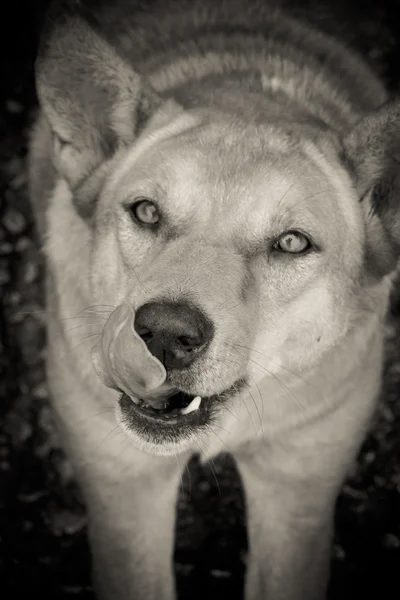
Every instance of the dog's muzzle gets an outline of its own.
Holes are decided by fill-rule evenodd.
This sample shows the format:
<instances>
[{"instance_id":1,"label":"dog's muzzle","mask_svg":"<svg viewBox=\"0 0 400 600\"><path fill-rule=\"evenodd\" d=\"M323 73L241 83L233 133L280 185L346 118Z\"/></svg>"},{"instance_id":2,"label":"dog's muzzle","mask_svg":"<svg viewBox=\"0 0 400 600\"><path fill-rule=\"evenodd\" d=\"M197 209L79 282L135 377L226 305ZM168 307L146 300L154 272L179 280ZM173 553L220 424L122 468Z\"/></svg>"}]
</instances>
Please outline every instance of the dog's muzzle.
<instances>
[{"instance_id":1,"label":"dog's muzzle","mask_svg":"<svg viewBox=\"0 0 400 600\"><path fill-rule=\"evenodd\" d=\"M161 443L165 437L178 441L186 437L197 428L207 425L223 400L239 392L245 381L240 379L222 393L207 397L187 393L172 386L167 377L167 370L176 370L188 368L205 350L212 339L214 328L201 311L193 306L168 302L144 304L136 313L129 304L121 305L111 314L104 327L101 339L92 350L92 359L95 370L103 384L120 392L119 403L124 423L142 437Z\"/></svg>"},{"instance_id":2,"label":"dog's muzzle","mask_svg":"<svg viewBox=\"0 0 400 600\"><path fill-rule=\"evenodd\" d=\"M200 311L189 306L170 303L150 303L142 306L136 314L128 304L121 305L110 316L103 330L101 339L92 350L92 359L96 372L104 385L122 392L123 403L127 407L127 400L135 405L138 411L152 419L156 418L171 423L181 417L187 416L200 408L202 397L186 394L167 383L167 368L186 368L203 352L210 341L213 333L213 327Z\"/></svg>"}]
</instances>

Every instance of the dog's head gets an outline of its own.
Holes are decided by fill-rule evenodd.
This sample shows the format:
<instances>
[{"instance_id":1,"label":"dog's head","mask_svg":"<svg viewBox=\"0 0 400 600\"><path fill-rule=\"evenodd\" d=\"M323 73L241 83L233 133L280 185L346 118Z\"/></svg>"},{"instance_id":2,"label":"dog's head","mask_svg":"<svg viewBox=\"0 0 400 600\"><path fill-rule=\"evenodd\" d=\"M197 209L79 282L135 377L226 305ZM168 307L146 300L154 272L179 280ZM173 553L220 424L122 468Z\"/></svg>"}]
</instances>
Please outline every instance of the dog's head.
<instances>
[{"instance_id":1,"label":"dog's head","mask_svg":"<svg viewBox=\"0 0 400 600\"><path fill-rule=\"evenodd\" d=\"M132 357L140 351L134 336L140 337L165 371L164 393L131 399L125 392L119 400L119 413L124 426L143 448L156 452L175 452L187 447L214 419L229 419L228 404L233 397L233 405L245 388L286 373L305 374L315 367L340 343L369 307L369 290L396 266L400 239L399 217L395 175L399 150L400 105L388 105L361 120L344 135L315 131L311 137L302 127L261 118L245 120L236 111L202 108L185 110L173 100L162 100L93 29L76 17L58 25L46 39L38 59L37 77L39 98L53 134L55 166L72 191L77 218L86 220L90 229L90 263L88 267L93 304L130 305L135 313L119 324L113 319L104 327L110 340L126 325L132 336ZM267 406L275 400L263 398L262 411L273 418L284 417ZM118 372L118 355L113 354L113 368ZM124 378L130 371L124 361Z\"/></svg>"}]
</instances>

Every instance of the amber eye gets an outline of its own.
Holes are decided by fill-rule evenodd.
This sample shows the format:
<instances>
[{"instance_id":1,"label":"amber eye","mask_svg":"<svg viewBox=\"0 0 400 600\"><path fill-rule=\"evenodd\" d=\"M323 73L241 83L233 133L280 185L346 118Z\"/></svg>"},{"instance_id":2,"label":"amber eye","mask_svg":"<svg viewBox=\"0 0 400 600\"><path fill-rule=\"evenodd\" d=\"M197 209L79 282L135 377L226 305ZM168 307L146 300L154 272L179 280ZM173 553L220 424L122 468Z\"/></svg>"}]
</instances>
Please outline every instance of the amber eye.
<instances>
[{"instance_id":1,"label":"amber eye","mask_svg":"<svg viewBox=\"0 0 400 600\"><path fill-rule=\"evenodd\" d=\"M156 225L159 221L160 215L157 207L152 201L145 198L138 199L129 206L129 210L132 215L137 222L141 224L148 225Z\"/></svg>"},{"instance_id":2,"label":"amber eye","mask_svg":"<svg viewBox=\"0 0 400 600\"><path fill-rule=\"evenodd\" d=\"M280 238L275 242L274 247L275 250L286 253L297 254L303 253L311 247L311 243L305 235L299 232L295 231L289 231L280 236Z\"/></svg>"}]
</instances>

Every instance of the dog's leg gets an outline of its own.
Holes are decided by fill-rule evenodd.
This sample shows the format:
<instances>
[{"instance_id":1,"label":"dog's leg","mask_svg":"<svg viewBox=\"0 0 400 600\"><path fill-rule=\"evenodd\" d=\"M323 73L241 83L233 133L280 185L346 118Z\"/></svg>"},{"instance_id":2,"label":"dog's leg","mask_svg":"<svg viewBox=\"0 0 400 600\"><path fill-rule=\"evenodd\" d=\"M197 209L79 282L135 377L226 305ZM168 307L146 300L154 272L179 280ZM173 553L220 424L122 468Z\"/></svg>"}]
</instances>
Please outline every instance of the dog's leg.
<instances>
[{"instance_id":1,"label":"dog's leg","mask_svg":"<svg viewBox=\"0 0 400 600\"><path fill-rule=\"evenodd\" d=\"M97 481L95 491L89 491L89 528L93 560L93 577L96 591L100 600L171 600L175 597L173 571L173 557L176 501L180 480L180 473L177 467L169 464L169 459L165 459L165 468L157 464L152 467L150 460L148 465L149 473L129 477L129 473L122 473L118 481L109 480L100 485ZM156 463L160 461L154 456Z\"/></svg>"},{"instance_id":2,"label":"dog's leg","mask_svg":"<svg viewBox=\"0 0 400 600\"><path fill-rule=\"evenodd\" d=\"M137 449L117 425L113 416L115 395L102 385L90 367L86 380L74 374L67 359L60 361L57 356L69 357L72 350L63 344L58 322L51 318L48 325L49 355L47 368L56 419L83 494L89 517L89 533L93 562L94 583L99 600L171 600L175 597L172 559L174 544L176 502L183 468L191 453L183 453L179 457L151 455ZM82 361L87 365L86 351L80 346Z\"/></svg>"},{"instance_id":3,"label":"dog's leg","mask_svg":"<svg viewBox=\"0 0 400 600\"><path fill-rule=\"evenodd\" d=\"M314 478L296 478L272 468L266 455L264 466L259 454L266 449L257 449L258 458L237 455L236 459L245 489L246 498L249 544L249 559L246 580L245 600L323 600L325 596L329 569L331 541L333 508L336 494L333 488Z\"/></svg>"}]
</instances>

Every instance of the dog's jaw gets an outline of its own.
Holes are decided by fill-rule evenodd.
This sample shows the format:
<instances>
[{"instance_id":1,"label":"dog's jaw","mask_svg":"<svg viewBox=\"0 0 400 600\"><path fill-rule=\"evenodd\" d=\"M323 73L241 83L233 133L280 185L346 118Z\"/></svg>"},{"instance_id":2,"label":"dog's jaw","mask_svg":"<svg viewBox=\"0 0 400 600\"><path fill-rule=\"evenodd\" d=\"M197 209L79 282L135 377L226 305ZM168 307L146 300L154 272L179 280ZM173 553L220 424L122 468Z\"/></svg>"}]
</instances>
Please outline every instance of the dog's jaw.
<instances>
[{"instance_id":1,"label":"dog's jaw","mask_svg":"<svg viewBox=\"0 0 400 600\"><path fill-rule=\"evenodd\" d=\"M241 379L228 389L220 394L204 398L196 397L192 402L197 401L198 408L185 413L185 410L176 411L169 417L154 409L145 409L136 401L134 401L124 393L119 397L116 409L117 421L124 431L133 442L136 447L148 453L167 456L179 454L189 449L201 449L204 438L208 436L208 432L219 418L220 413L226 408L226 403L235 398L246 385L245 379Z\"/></svg>"}]
</instances>

